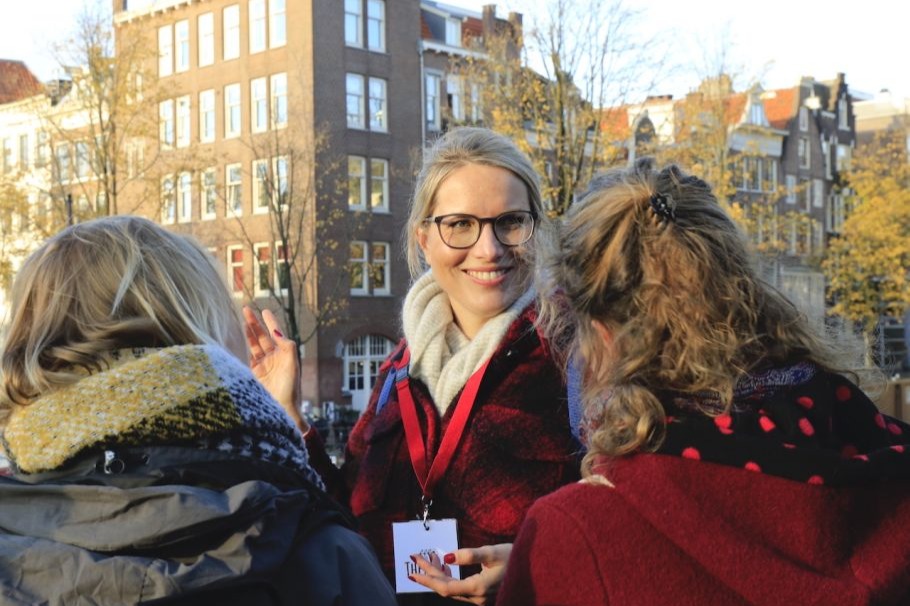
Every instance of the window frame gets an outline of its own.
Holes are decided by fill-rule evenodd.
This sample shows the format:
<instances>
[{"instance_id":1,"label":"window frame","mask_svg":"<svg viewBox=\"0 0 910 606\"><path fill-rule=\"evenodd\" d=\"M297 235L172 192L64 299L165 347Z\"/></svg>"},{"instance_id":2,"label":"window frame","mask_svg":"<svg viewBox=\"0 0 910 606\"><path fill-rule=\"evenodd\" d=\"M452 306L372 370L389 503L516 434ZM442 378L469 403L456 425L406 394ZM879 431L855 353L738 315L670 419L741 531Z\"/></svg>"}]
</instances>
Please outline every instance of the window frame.
<instances>
[{"instance_id":1,"label":"window frame","mask_svg":"<svg viewBox=\"0 0 910 606\"><path fill-rule=\"evenodd\" d=\"M191 66L190 55L190 31L188 18L174 22L174 73L183 73L189 71Z\"/></svg>"},{"instance_id":2,"label":"window frame","mask_svg":"<svg viewBox=\"0 0 910 606\"><path fill-rule=\"evenodd\" d=\"M229 282L229 288L232 295L237 298L241 298L245 295L246 289L245 281L244 252L245 249L243 245L228 245L226 248L226 272ZM235 260L233 253L240 252L239 260ZM238 277L240 287L238 290Z\"/></svg>"},{"instance_id":3,"label":"window frame","mask_svg":"<svg viewBox=\"0 0 910 606\"><path fill-rule=\"evenodd\" d=\"M388 116L388 87L387 80L383 78L373 77L369 77L368 81L367 98L368 105L367 106L369 117L369 131L386 133L389 131ZM374 96L374 90L381 90L382 96Z\"/></svg>"},{"instance_id":4,"label":"window frame","mask_svg":"<svg viewBox=\"0 0 910 606\"><path fill-rule=\"evenodd\" d=\"M239 217L243 215L243 172L241 163L231 163L225 165L225 205L226 217ZM232 174L235 170L237 174ZM238 178L234 179L235 175Z\"/></svg>"},{"instance_id":5,"label":"window frame","mask_svg":"<svg viewBox=\"0 0 910 606\"><path fill-rule=\"evenodd\" d=\"M198 67L206 67L214 64L215 60L215 43L214 20L214 13L210 11L202 14L198 15L197 20L197 59Z\"/></svg>"},{"instance_id":6,"label":"window frame","mask_svg":"<svg viewBox=\"0 0 910 606\"><path fill-rule=\"evenodd\" d=\"M216 218L217 214L217 204L218 200L216 167L212 166L200 172L200 214L201 220L212 220Z\"/></svg>"},{"instance_id":7,"label":"window frame","mask_svg":"<svg viewBox=\"0 0 910 606\"><path fill-rule=\"evenodd\" d=\"M266 0L248 0L248 45L250 55L257 54L265 51L268 47L268 27L267 23L268 11L266 4Z\"/></svg>"},{"instance_id":8,"label":"window frame","mask_svg":"<svg viewBox=\"0 0 910 606\"><path fill-rule=\"evenodd\" d=\"M389 172L390 163L388 159L371 157L369 161L369 183L368 196L370 211L374 213L385 214L390 213L389 200L389 187L390 185ZM382 205L375 205L374 200L375 186L377 181L380 183L382 199ZM374 169L376 162L383 166L383 174L378 178Z\"/></svg>"},{"instance_id":9,"label":"window frame","mask_svg":"<svg viewBox=\"0 0 910 606\"><path fill-rule=\"evenodd\" d=\"M366 0L366 47L369 51L376 52L386 52L386 15L387 13L385 0ZM380 7L379 15L375 15L372 9L375 7ZM374 40L376 35L380 39ZM374 23L375 25L375 35L374 37Z\"/></svg>"},{"instance_id":10,"label":"window frame","mask_svg":"<svg viewBox=\"0 0 910 606\"><path fill-rule=\"evenodd\" d=\"M242 91L239 83L231 83L224 86L224 138L227 139L239 137L242 132ZM236 92L236 103L233 103L234 97ZM236 126L234 123L236 117Z\"/></svg>"},{"instance_id":11,"label":"window frame","mask_svg":"<svg viewBox=\"0 0 910 606\"><path fill-rule=\"evenodd\" d=\"M175 99L175 146L178 148L184 148L189 146L191 142L191 115L192 111L190 95L183 95Z\"/></svg>"},{"instance_id":12,"label":"window frame","mask_svg":"<svg viewBox=\"0 0 910 606\"><path fill-rule=\"evenodd\" d=\"M158 74L159 78L171 76L174 72L174 38L172 24L158 27Z\"/></svg>"},{"instance_id":13,"label":"window frame","mask_svg":"<svg viewBox=\"0 0 910 606\"><path fill-rule=\"evenodd\" d=\"M288 87L287 72L279 72L270 76L269 81L270 107L270 126L274 129L279 129L287 127L288 123Z\"/></svg>"},{"instance_id":14,"label":"window frame","mask_svg":"<svg viewBox=\"0 0 910 606\"><path fill-rule=\"evenodd\" d=\"M222 37L223 41L222 50L222 61L228 61L238 59L241 53L240 4L233 4L224 7L222 11Z\"/></svg>"},{"instance_id":15,"label":"window frame","mask_svg":"<svg viewBox=\"0 0 910 606\"><path fill-rule=\"evenodd\" d=\"M176 184L173 174L168 174L161 177L160 190L160 198L162 217L161 224L171 225L176 223L177 215Z\"/></svg>"},{"instance_id":16,"label":"window frame","mask_svg":"<svg viewBox=\"0 0 910 606\"><path fill-rule=\"evenodd\" d=\"M267 214L271 206L271 193L269 190L269 182L271 169L269 159L254 159L251 164L252 186L252 214ZM266 204L261 204L264 200Z\"/></svg>"},{"instance_id":17,"label":"window frame","mask_svg":"<svg viewBox=\"0 0 910 606\"><path fill-rule=\"evenodd\" d=\"M267 77L261 77L250 79L250 113L251 133L257 133L267 132L269 126L269 90Z\"/></svg>"},{"instance_id":18,"label":"window frame","mask_svg":"<svg viewBox=\"0 0 910 606\"><path fill-rule=\"evenodd\" d=\"M345 45L349 47L359 48L363 48L364 44L364 9L362 0L344 0L344 33Z\"/></svg>"},{"instance_id":19,"label":"window frame","mask_svg":"<svg viewBox=\"0 0 910 606\"><path fill-rule=\"evenodd\" d=\"M199 92L199 139L201 143L211 143L215 141L216 137L216 98L214 89L208 89Z\"/></svg>"},{"instance_id":20,"label":"window frame","mask_svg":"<svg viewBox=\"0 0 910 606\"><path fill-rule=\"evenodd\" d=\"M269 48L280 48L287 44L287 0L269 0L268 13L269 11Z\"/></svg>"}]
</instances>

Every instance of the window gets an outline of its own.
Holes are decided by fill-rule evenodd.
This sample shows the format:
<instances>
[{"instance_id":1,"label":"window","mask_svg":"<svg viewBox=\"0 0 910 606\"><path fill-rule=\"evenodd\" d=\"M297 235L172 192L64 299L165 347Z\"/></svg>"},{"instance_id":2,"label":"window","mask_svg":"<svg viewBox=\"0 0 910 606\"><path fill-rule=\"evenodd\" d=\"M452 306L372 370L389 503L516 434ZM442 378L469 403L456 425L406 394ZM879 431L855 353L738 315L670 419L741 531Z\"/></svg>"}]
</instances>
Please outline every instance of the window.
<instances>
[{"instance_id":1,"label":"window","mask_svg":"<svg viewBox=\"0 0 910 606\"><path fill-rule=\"evenodd\" d=\"M241 93L239 84L231 84L226 86L224 90L225 114L225 138L230 138L239 136L241 131Z\"/></svg>"},{"instance_id":2,"label":"window","mask_svg":"<svg viewBox=\"0 0 910 606\"><path fill-rule=\"evenodd\" d=\"M445 41L448 46L461 47L461 33L462 35L461 21L459 20L448 18L446 22Z\"/></svg>"},{"instance_id":3,"label":"window","mask_svg":"<svg viewBox=\"0 0 910 606\"><path fill-rule=\"evenodd\" d=\"M225 183L227 210L227 216L240 216L242 213L242 171L240 163L236 164L230 164L225 167Z\"/></svg>"},{"instance_id":4,"label":"window","mask_svg":"<svg viewBox=\"0 0 910 606\"><path fill-rule=\"evenodd\" d=\"M158 32L158 67L159 77L170 76L173 72L173 31L171 25L159 27Z\"/></svg>"},{"instance_id":5,"label":"window","mask_svg":"<svg viewBox=\"0 0 910 606\"><path fill-rule=\"evenodd\" d=\"M798 141L798 154L801 168L810 168L811 165L810 160L811 160L810 156L809 139L806 137L800 137Z\"/></svg>"},{"instance_id":6,"label":"window","mask_svg":"<svg viewBox=\"0 0 910 606\"><path fill-rule=\"evenodd\" d=\"M65 183L69 182L71 176L70 172L71 168L70 145L64 143L55 147L55 165L57 180L60 183Z\"/></svg>"},{"instance_id":7,"label":"window","mask_svg":"<svg viewBox=\"0 0 910 606\"><path fill-rule=\"evenodd\" d=\"M837 171L844 171L849 169L852 152L850 145L838 144L836 148L836 155L835 166Z\"/></svg>"},{"instance_id":8,"label":"window","mask_svg":"<svg viewBox=\"0 0 910 606\"><path fill-rule=\"evenodd\" d=\"M446 92L451 115L454 120L459 122L464 121L465 116L464 109L464 104L462 90L462 82L460 77L453 75L448 75L446 79Z\"/></svg>"},{"instance_id":9,"label":"window","mask_svg":"<svg viewBox=\"0 0 910 606\"><path fill-rule=\"evenodd\" d=\"M371 186L370 202L371 208L374 212L388 212L389 187L388 170L388 161L383 159L372 159L370 172Z\"/></svg>"},{"instance_id":10,"label":"window","mask_svg":"<svg viewBox=\"0 0 910 606\"><path fill-rule=\"evenodd\" d=\"M184 72L189 70L190 64L189 20L182 20L175 23L174 28L176 59L175 72Z\"/></svg>"},{"instance_id":11,"label":"window","mask_svg":"<svg viewBox=\"0 0 910 606\"><path fill-rule=\"evenodd\" d=\"M253 213L265 213L269 211L270 188L270 184L269 164L268 160L263 159L261 160L254 160L252 164L253 186Z\"/></svg>"},{"instance_id":12,"label":"window","mask_svg":"<svg viewBox=\"0 0 910 606\"><path fill-rule=\"evenodd\" d=\"M849 123L848 104L846 98L840 98L838 101L838 123L839 129L844 130L849 130Z\"/></svg>"},{"instance_id":13,"label":"window","mask_svg":"<svg viewBox=\"0 0 910 606\"><path fill-rule=\"evenodd\" d=\"M190 129L191 125L190 118L190 97L187 95L179 97L176 101L176 147L187 147L190 142Z\"/></svg>"},{"instance_id":14,"label":"window","mask_svg":"<svg viewBox=\"0 0 910 606\"><path fill-rule=\"evenodd\" d=\"M176 203L173 176L169 175L163 178L161 184L161 198L160 200L162 212L162 223L169 224L173 224L176 220Z\"/></svg>"},{"instance_id":15,"label":"window","mask_svg":"<svg viewBox=\"0 0 910 606\"><path fill-rule=\"evenodd\" d=\"M386 82L384 79L371 77L369 80L369 96L370 130L385 132L388 130L387 123L387 109Z\"/></svg>"},{"instance_id":16,"label":"window","mask_svg":"<svg viewBox=\"0 0 910 606\"><path fill-rule=\"evenodd\" d=\"M90 167L90 151L88 143L84 141L79 141L74 144L75 150L75 176L76 180L85 180L89 177Z\"/></svg>"},{"instance_id":17,"label":"window","mask_svg":"<svg viewBox=\"0 0 910 606\"><path fill-rule=\"evenodd\" d=\"M437 131L441 128L440 107L440 95L441 75L433 73L427 73L425 76L425 97L426 103L425 112L427 129L431 131Z\"/></svg>"},{"instance_id":18,"label":"window","mask_svg":"<svg viewBox=\"0 0 910 606\"><path fill-rule=\"evenodd\" d=\"M821 179L813 179L813 206L816 208L824 208L825 188L825 182Z\"/></svg>"},{"instance_id":19,"label":"window","mask_svg":"<svg viewBox=\"0 0 910 606\"><path fill-rule=\"evenodd\" d=\"M266 11L265 0L249 0L249 51L251 55L265 50L266 46Z\"/></svg>"},{"instance_id":20,"label":"window","mask_svg":"<svg viewBox=\"0 0 910 606\"><path fill-rule=\"evenodd\" d=\"M14 163L13 152L13 141L12 137L4 137L2 144L2 150L3 156L2 161L4 174L8 174L12 171Z\"/></svg>"},{"instance_id":21,"label":"window","mask_svg":"<svg viewBox=\"0 0 910 606\"><path fill-rule=\"evenodd\" d=\"M183 222L189 222L192 218L192 180L190 172L183 172L179 174L177 185L178 217L178 221Z\"/></svg>"},{"instance_id":22,"label":"window","mask_svg":"<svg viewBox=\"0 0 910 606\"><path fill-rule=\"evenodd\" d=\"M235 4L224 8L223 13L223 60L237 59L240 55L240 16L239 5Z\"/></svg>"},{"instance_id":23,"label":"window","mask_svg":"<svg viewBox=\"0 0 910 606\"><path fill-rule=\"evenodd\" d=\"M214 16L212 12L208 12L199 15L197 24L198 32L198 64L200 68L214 63L215 52L214 39Z\"/></svg>"},{"instance_id":24,"label":"window","mask_svg":"<svg viewBox=\"0 0 910 606\"><path fill-rule=\"evenodd\" d=\"M207 90L199 93L199 108L200 116L199 120L200 136L200 141L204 143L209 143L215 140L215 90Z\"/></svg>"},{"instance_id":25,"label":"window","mask_svg":"<svg viewBox=\"0 0 910 606\"><path fill-rule=\"evenodd\" d=\"M160 141L163 147L172 147L174 144L174 138L175 134L174 129L174 100L166 100L159 103L159 119Z\"/></svg>"},{"instance_id":26,"label":"window","mask_svg":"<svg viewBox=\"0 0 910 606\"><path fill-rule=\"evenodd\" d=\"M287 40L286 31L286 0L269 0L270 17L269 24L269 40L271 48L277 48L285 45Z\"/></svg>"},{"instance_id":27,"label":"window","mask_svg":"<svg viewBox=\"0 0 910 606\"><path fill-rule=\"evenodd\" d=\"M356 410L361 411L365 409L368 403L369 396L377 380L381 366L394 347L394 343L381 335L371 334L358 337L345 344L343 357L344 363L344 371L343 384L352 397L352 407Z\"/></svg>"},{"instance_id":28,"label":"window","mask_svg":"<svg viewBox=\"0 0 910 606\"><path fill-rule=\"evenodd\" d=\"M807 179L800 179L799 186L799 192L802 199L803 208L807 212L811 211L812 199L812 191L811 182Z\"/></svg>"},{"instance_id":29,"label":"window","mask_svg":"<svg viewBox=\"0 0 910 606\"><path fill-rule=\"evenodd\" d=\"M350 245L350 252L349 269L351 281L351 295L390 295L390 245L386 242L378 242L352 241Z\"/></svg>"},{"instance_id":30,"label":"window","mask_svg":"<svg viewBox=\"0 0 910 606\"><path fill-rule=\"evenodd\" d=\"M360 129L365 128L364 105L364 80L363 76L350 73L346 75L346 106L347 124L348 128L356 128Z\"/></svg>"},{"instance_id":31,"label":"window","mask_svg":"<svg viewBox=\"0 0 910 606\"><path fill-rule=\"evenodd\" d=\"M287 204L290 192L289 187L289 168L287 156L279 156L274 159L273 164L274 185L272 195L277 197L275 202L279 208Z\"/></svg>"},{"instance_id":32,"label":"window","mask_svg":"<svg viewBox=\"0 0 910 606\"><path fill-rule=\"evenodd\" d=\"M367 0L367 48L372 51L383 52L386 50L385 36L385 0Z\"/></svg>"},{"instance_id":33,"label":"window","mask_svg":"<svg viewBox=\"0 0 910 606\"><path fill-rule=\"evenodd\" d=\"M201 203L201 217L205 220L215 218L216 214L217 193L216 186L216 168L209 168L202 172L200 185L202 202Z\"/></svg>"},{"instance_id":34,"label":"window","mask_svg":"<svg viewBox=\"0 0 910 606\"><path fill-rule=\"evenodd\" d=\"M254 295L257 297L267 296L272 288L271 267L271 245L266 243L260 243L253 246L255 262L254 267Z\"/></svg>"},{"instance_id":35,"label":"window","mask_svg":"<svg viewBox=\"0 0 910 606\"><path fill-rule=\"evenodd\" d=\"M799 119L799 130L804 132L808 130L808 109L805 107L800 107L799 112L798 121Z\"/></svg>"},{"instance_id":36,"label":"window","mask_svg":"<svg viewBox=\"0 0 910 606\"><path fill-rule=\"evenodd\" d=\"M280 128L286 126L288 122L287 73L272 74L270 81L271 93L271 119L273 128Z\"/></svg>"},{"instance_id":37,"label":"window","mask_svg":"<svg viewBox=\"0 0 910 606\"><path fill-rule=\"evenodd\" d=\"M348 206L349 210L365 210L366 188L366 159L359 156L348 156Z\"/></svg>"},{"instance_id":38,"label":"window","mask_svg":"<svg viewBox=\"0 0 910 606\"><path fill-rule=\"evenodd\" d=\"M476 123L482 119L482 99L480 85L477 83L471 83L470 87L471 99L471 121Z\"/></svg>"},{"instance_id":39,"label":"window","mask_svg":"<svg viewBox=\"0 0 910 606\"><path fill-rule=\"evenodd\" d=\"M266 82L266 77L252 79L250 91L251 99L251 130L255 133L267 131L268 125L268 102Z\"/></svg>"},{"instance_id":40,"label":"window","mask_svg":"<svg viewBox=\"0 0 910 606\"><path fill-rule=\"evenodd\" d=\"M786 198L786 202L790 204L795 204L797 199L796 186L796 177L793 175L785 175Z\"/></svg>"},{"instance_id":41,"label":"window","mask_svg":"<svg viewBox=\"0 0 910 606\"><path fill-rule=\"evenodd\" d=\"M230 282L232 294L238 297L242 296L244 292L244 282L243 247L238 245L234 245L227 248L227 266Z\"/></svg>"},{"instance_id":42,"label":"window","mask_svg":"<svg viewBox=\"0 0 910 606\"><path fill-rule=\"evenodd\" d=\"M26 171L30 164L30 151L29 138L28 134L23 134L19 136L19 157L18 159L20 170Z\"/></svg>"},{"instance_id":43,"label":"window","mask_svg":"<svg viewBox=\"0 0 910 606\"><path fill-rule=\"evenodd\" d=\"M362 22L362 0L345 0L345 44L349 46L359 47L363 47L362 36L362 31L363 27Z\"/></svg>"},{"instance_id":44,"label":"window","mask_svg":"<svg viewBox=\"0 0 910 606\"><path fill-rule=\"evenodd\" d=\"M49 157L49 140L47 131L40 130L37 134L35 167L42 167L46 165Z\"/></svg>"},{"instance_id":45,"label":"window","mask_svg":"<svg viewBox=\"0 0 910 606\"><path fill-rule=\"evenodd\" d=\"M822 138L821 142L822 156L824 164L825 172L825 176L830 179L831 177L831 155L830 142Z\"/></svg>"},{"instance_id":46,"label":"window","mask_svg":"<svg viewBox=\"0 0 910 606\"><path fill-rule=\"evenodd\" d=\"M96 212L100 215L107 215L109 211L108 209L107 196L104 191L100 191L96 193L95 206Z\"/></svg>"}]
</instances>

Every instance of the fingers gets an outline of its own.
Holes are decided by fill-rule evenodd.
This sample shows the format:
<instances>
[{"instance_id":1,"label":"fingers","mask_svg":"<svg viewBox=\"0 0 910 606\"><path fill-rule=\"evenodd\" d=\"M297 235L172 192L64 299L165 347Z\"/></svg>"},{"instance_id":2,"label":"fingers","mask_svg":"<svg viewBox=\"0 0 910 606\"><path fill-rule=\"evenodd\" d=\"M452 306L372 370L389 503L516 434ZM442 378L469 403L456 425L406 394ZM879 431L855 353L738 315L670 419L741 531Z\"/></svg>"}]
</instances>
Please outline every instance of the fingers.
<instances>
[{"instance_id":1,"label":"fingers","mask_svg":"<svg viewBox=\"0 0 910 606\"><path fill-rule=\"evenodd\" d=\"M260 358L266 352L271 350L274 346L271 338L254 310L248 306L243 306L242 311L244 322L244 330L251 357L254 359Z\"/></svg>"},{"instance_id":2,"label":"fingers","mask_svg":"<svg viewBox=\"0 0 910 606\"><path fill-rule=\"evenodd\" d=\"M454 556L452 563L460 566L464 565L481 564L487 566L497 564L503 564L508 560L512 547L510 543L489 545L476 548L466 548L458 549L447 556ZM452 558L446 558L447 563Z\"/></svg>"}]
</instances>

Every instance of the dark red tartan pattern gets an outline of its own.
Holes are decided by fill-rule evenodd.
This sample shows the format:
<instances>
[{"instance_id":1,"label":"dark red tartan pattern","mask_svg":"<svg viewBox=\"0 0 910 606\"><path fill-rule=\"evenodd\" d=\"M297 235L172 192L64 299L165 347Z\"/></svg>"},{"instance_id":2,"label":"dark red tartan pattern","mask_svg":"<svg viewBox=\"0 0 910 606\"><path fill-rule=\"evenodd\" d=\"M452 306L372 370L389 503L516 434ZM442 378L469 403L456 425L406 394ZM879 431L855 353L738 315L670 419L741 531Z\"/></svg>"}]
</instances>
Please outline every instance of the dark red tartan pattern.
<instances>
[{"instance_id":1,"label":"dark red tartan pattern","mask_svg":"<svg viewBox=\"0 0 910 606\"><path fill-rule=\"evenodd\" d=\"M529 507L536 499L578 479L579 457L569 429L565 383L534 327L535 309L529 308L511 325L492 359L480 388L476 404L454 458L434 495L431 517L458 519L460 546L471 547L512 541ZM372 543L386 572L390 575L393 567L392 522L414 520L420 512L420 491L407 450L396 389L392 389L385 407L376 415L377 400L387 372L394 372L387 360L380 373L368 407L352 431L348 441L343 478L325 479L336 496L347 502L359 520L361 533ZM441 420L425 384L412 378L410 384L427 446L429 465L455 408L451 406ZM397 361L403 350L403 343L388 359Z\"/></svg>"}]
</instances>

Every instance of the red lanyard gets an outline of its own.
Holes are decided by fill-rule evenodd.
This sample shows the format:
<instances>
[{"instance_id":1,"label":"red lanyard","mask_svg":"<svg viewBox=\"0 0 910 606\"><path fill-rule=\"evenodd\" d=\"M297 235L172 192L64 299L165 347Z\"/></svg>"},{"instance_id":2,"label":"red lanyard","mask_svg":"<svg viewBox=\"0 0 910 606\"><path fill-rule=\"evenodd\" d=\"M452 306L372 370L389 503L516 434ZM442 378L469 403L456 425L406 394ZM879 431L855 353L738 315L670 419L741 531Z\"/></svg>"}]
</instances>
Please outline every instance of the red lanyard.
<instances>
[{"instance_id":1,"label":"red lanyard","mask_svg":"<svg viewBox=\"0 0 910 606\"><path fill-rule=\"evenodd\" d=\"M428 471L427 468L426 447L418 420L416 408L409 385L409 376L405 373L396 383L404 428L412 465L426 500L432 499L434 489L447 470L463 434L472 409L475 403L480 385L490 360L488 359L468 380L456 405L454 413L444 434L437 453ZM407 367L410 357L409 349L406 349L398 366L399 370Z\"/></svg>"}]
</instances>

